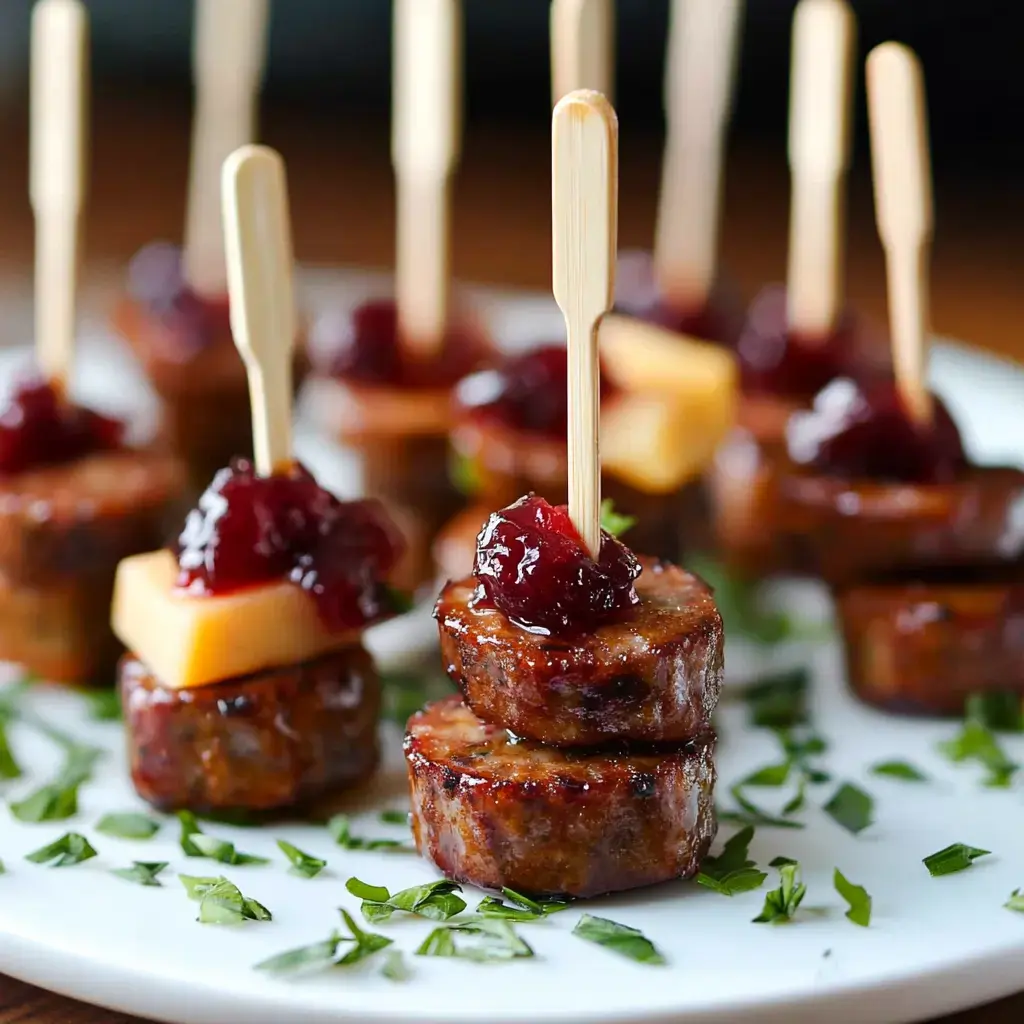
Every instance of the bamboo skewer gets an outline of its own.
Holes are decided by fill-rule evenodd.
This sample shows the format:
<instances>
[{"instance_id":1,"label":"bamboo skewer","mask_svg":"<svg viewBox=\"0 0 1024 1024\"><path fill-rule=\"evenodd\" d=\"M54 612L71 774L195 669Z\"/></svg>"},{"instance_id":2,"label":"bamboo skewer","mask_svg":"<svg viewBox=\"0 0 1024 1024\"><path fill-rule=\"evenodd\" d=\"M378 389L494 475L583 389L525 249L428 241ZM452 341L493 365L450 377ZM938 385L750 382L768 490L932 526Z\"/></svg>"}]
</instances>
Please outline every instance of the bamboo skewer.
<instances>
[{"instance_id":1,"label":"bamboo skewer","mask_svg":"<svg viewBox=\"0 0 1024 1024\"><path fill-rule=\"evenodd\" d=\"M564 96L554 108L552 123L553 294L566 322L568 354L568 504L570 516L592 557L597 558L600 551L600 466L599 433L600 391L597 339L598 323L613 304L617 232L618 123L614 110L600 93L581 89Z\"/></svg>"},{"instance_id":2,"label":"bamboo skewer","mask_svg":"<svg viewBox=\"0 0 1024 1024\"><path fill-rule=\"evenodd\" d=\"M611 102L614 83L614 0L551 0L550 17L551 77L553 106L565 95L572 91L585 88L602 92Z\"/></svg>"},{"instance_id":3,"label":"bamboo skewer","mask_svg":"<svg viewBox=\"0 0 1024 1024\"><path fill-rule=\"evenodd\" d=\"M461 128L460 96L462 51L461 6L458 0L395 0L393 46L393 122L392 153L397 195L397 223L395 293L400 337L409 350L424 358L436 355L442 346L449 315L450 287L450 180L459 155Z\"/></svg>"},{"instance_id":4,"label":"bamboo skewer","mask_svg":"<svg viewBox=\"0 0 1024 1024\"><path fill-rule=\"evenodd\" d=\"M929 306L928 271L933 223L932 185L923 77L920 63L911 49L890 41L873 49L867 59L867 91L877 227L885 250L890 324L896 384L910 416L922 426L931 423L933 402L926 380Z\"/></svg>"},{"instance_id":5,"label":"bamboo skewer","mask_svg":"<svg viewBox=\"0 0 1024 1024\"><path fill-rule=\"evenodd\" d=\"M800 0L793 18L789 129L789 160L792 180L787 288L787 308L789 329L812 341L824 340L835 329L842 303L841 277L845 179L850 163L850 132L855 21L847 0Z\"/></svg>"},{"instance_id":6,"label":"bamboo skewer","mask_svg":"<svg viewBox=\"0 0 1024 1024\"><path fill-rule=\"evenodd\" d=\"M30 109L30 197L35 219L35 266L34 297L37 358L43 375L62 393L66 390L73 359L79 243L79 227L84 185L84 156L86 132L88 13L80 0L39 0L32 13Z\"/></svg>"},{"instance_id":7,"label":"bamboo skewer","mask_svg":"<svg viewBox=\"0 0 1024 1024\"><path fill-rule=\"evenodd\" d=\"M255 139L258 91L265 63L269 0L195 0L193 44L194 109L183 255L184 278L197 293L209 296L223 295L226 285L226 274L221 205L221 169L226 156Z\"/></svg>"},{"instance_id":8,"label":"bamboo skewer","mask_svg":"<svg viewBox=\"0 0 1024 1024\"><path fill-rule=\"evenodd\" d=\"M665 83L666 139L654 247L654 267L660 291L669 304L680 309L704 308L717 274L722 171L725 131L731 108L742 0L672 0Z\"/></svg>"},{"instance_id":9,"label":"bamboo skewer","mask_svg":"<svg viewBox=\"0 0 1024 1024\"><path fill-rule=\"evenodd\" d=\"M260 477L288 469L292 461L292 363L296 336L292 241L284 164L279 154L267 147L248 145L233 152L224 163L222 183L226 264L232 334L246 367L251 402L255 466Z\"/></svg>"}]
</instances>

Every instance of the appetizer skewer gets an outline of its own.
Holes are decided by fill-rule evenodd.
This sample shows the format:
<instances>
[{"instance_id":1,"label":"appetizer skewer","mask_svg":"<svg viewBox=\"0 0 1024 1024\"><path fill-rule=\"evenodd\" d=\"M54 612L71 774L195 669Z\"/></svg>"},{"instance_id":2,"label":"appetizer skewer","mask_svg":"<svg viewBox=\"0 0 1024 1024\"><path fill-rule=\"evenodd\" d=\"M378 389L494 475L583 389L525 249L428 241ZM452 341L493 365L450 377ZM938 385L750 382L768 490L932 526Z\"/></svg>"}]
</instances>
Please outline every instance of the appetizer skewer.
<instances>
[{"instance_id":1,"label":"appetizer skewer","mask_svg":"<svg viewBox=\"0 0 1024 1024\"><path fill-rule=\"evenodd\" d=\"M722 623L707 586L674 565L638 557L600 526L601 495L597 326L613 300L616 224L617 126L613 110L601 94L578 90L560 100L552 116L554 293L566 321L568 341L568 506L555 506L532 494L492 515L479 535L473 575L444 588L436 608L446 669L463 692L411 716L405 742L416 846L450 877L487 887L543 894L591 895L694 875L714 836L714 735L706 722L718 698L722 672ZM630 748L629 740L649 741L642 749Z\"/></svg>"},{"instance_id":2,"label":"appetizer skewer","mask_svg":"<svg viewBox=\"0 0 1024 1024\"><path fill-rule=\"evenodd\" d=\"M321 488L291 453L291 370L295 333L291 246L283 163L277 154L262 147L242 147L224 166L224 210L233 331L248 374L256 464L237 458L218 473L187 518L175 553L158 551L125 560L119 565L112 612L113 627L130 651L120 662L120 683L132 776L137 792L155 806L197 811L277 810L308 801L366 777L376 767L379 680L361 641L361 630L396 613L395 599L387 580L402 552L403 540L378 501L341 502Z\"/></svg>"},{"instance_id":3,"label":"appetizer skewer","mask_svg":"<svg viewBox=\"0 0 1024 1024\"><path fill-rule=\"evenodd\" d=\"M338 337L325 338L325 353L308 393L311 414L331 436L356 449L361 456L364 492L385 500L411 542L402 578L412 586L432 577L429 544L437 529L462 503L447 474L447 435L451 425L450 396L454 382L483 364L490 350L480 330L452 306L450 272L450 184L460 149L461 7L459 0L396 0L394 14L392 154L396 181L397 217L395 299L374 299L356 308Z\"/></svg>"},{"instance_id":4,"label":"appetizer skewer","mask_svg":"<svg viewBox=\"0 0 1024 1024\"><path fill-rule=\"evenodd\" d=\"M88 22L86 8L77 0L39 0L32 15L31 147L30 190L36 225L35 299L37 328L36 349L42 376L19 380L0 408L0 658L19 663L43 680L110 685L119 649L106 617L116 565L122 557L162 543L168 510L182 484L182 471L173 459L129 450L124 445L125 424L75 404L69 394L74 348L79 223L82 200Z\"/></svg>"},{"instance_id":5,"label":"appetizer skewer","mask_svg":"<svg viewBox=\"0 0 1024 1024\"><path fill-rule=\"evenodd\" d=\"M130 345L159 398L162 412L158 445L180 455L189 469L192 490L198 494L215 471L235 455L250 454L249 409L245 372L231 339L221 220L220 169L225 158L238 147L254 140L258 91L265 62L269 0L196 0L193 45L193 66L195 90L192 143L183 248L165 243L148 244L135 255L128 269L126 293L113 309L114 326ZM304 349L296 348L296 371L305 368Z\"/></svg>"}]
</instances>

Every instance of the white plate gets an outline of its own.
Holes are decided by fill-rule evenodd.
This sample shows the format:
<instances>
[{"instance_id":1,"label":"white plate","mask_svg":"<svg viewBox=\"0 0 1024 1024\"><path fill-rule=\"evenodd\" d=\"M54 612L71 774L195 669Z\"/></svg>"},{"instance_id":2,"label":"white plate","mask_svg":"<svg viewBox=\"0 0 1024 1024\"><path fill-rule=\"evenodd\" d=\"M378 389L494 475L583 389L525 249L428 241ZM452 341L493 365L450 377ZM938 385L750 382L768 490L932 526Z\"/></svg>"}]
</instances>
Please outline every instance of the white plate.
<instances>
[{"instance_id":1,"label":"white plate","mask_svg":"<svg viewBox=\"0 0 1024 1024\"><path fill-rule=\"evenodd\" d=\"M340 851L322 828L300 825L255 829L209 826L209 832L274 858L272 865L223 869L244 891L272 909L274 921L229 928L200 925L173 872L217 873L219 865L182 857L173 820L148 842L117 840L92 831L101 813L142 807L126 782L118 726L89 721L79 696L52 691L33 696L47 718L110 749L93 782L83 786L77 819L26 826L0 811L0 854L8 869L0 879L0 971L75 997L156 1019L194 1024L323 1024L327 1022L419 1024L718 1021L905 1021L923 1019L1024 989L1024 917L1002 909L1011 891L1024 885L1024 817L1020 789L987 790L974 769L951 766L934 749L958 727L902 720L864 709L844 693L837 649L826 645L786 653L814 665L815 726L831 743L823 762L836 781L810 789L804 831L759 828L750 854L762 866L779 853L799 859L809 891L796 921L782 927L752 924L776 873L761 890L729 899L687 882L592 901L520 931L536 949L537 958L493 966L407 956L414 975L402 985L381 978L372 962L291 983L255 974L251 965L274 953L325 938L337 923L337 906L359 911L342 884L351 875L394 889L434 879L434 868L413 856ZM982 461L1020 461L1024 448L1024 375L1008 364L955 346L939 345L933 363L936 386L958 414L971 452ZM94 330L84 346L78 381L81 393L110 408L146 413L148 400L140 378L110 340ZM669 966L645 968L569 935L582 909L639 928L665 953ZM771 734L746 728L741 707L725 706L721 713L720 793L753 768L779 759ZM549 300L484 296L484 304L506 341L558 332L558 316ZM365 834L399 836L401 831L376 821L377 809L402 805L404 785L396 734L387 735L388 767L354 811L354 829ZM855 781L875 797L876 822L855 838L819 810L840 780ZM99 857L58 871L25 862L24 854L51 841L70 827L92 838ZM30 776L4 785L3 796L17 797L44 780L58 757L47 741L16 725L11 739ZM956 841L994 851L962 874L932 879L920 859ZM350 468L303 423L299 433L302 455L344 492L355 486ZM835 866L872 894L875 912L868 930L844 919L845 905L831 885ZM367 287L367 279L314 272L305 280L314 302L348 301ZM328 860L329 870L311 881L289 876L273 842L278 836ZM421 612L416 631L399 622L374 635L375 649L395 657L431 634L430 619ZM162 889L136 887L108 874L134 859L171 861ZM919 786L872 776L867 767L887 757L910 760L933 780ZM398 919L377 928L410 953L431 925ZM748 675L766 664L764 651L732 650L729 673ZM1018 737L1005 744L1012 757L1024 760L1024 742ZM762 789L750 792L766 805L779 797ZM815 590L797 596L813 603Z\"/></svg>"}]
</instances>

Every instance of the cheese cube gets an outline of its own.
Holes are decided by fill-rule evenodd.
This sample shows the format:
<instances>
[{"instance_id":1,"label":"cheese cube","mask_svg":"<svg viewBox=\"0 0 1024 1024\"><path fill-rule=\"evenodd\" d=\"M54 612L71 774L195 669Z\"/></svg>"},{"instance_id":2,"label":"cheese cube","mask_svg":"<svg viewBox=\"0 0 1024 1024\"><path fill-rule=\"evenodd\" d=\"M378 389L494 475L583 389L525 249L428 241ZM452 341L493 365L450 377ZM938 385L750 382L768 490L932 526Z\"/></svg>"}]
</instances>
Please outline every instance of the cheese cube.
<instances>
[{"instance_id":1,"label":"cheese cube","mask_svg":"<svg viewBox=\"0 0 1024 1024\"><path fill-rule=\"evenodd\" d=\"M176 689L201 686L268 669L298 663L359 641L357 631L336 634L323 625L312 596L285 580L221 595L195 595L174 589L178 565L171 551L163 550L127 558L119 564L116 575L111 615L113 632L129 650L133 651L165 686Z\"/></svg>"}]
</instances>

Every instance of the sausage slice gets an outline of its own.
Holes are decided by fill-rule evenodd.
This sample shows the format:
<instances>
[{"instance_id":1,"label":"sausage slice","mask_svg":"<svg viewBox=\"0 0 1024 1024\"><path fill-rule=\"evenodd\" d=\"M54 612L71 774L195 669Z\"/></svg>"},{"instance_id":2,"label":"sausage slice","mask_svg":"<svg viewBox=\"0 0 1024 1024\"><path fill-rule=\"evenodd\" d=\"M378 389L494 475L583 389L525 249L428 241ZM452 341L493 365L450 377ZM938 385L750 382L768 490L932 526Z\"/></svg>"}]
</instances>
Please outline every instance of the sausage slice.
<instances>
[{"instance_id":1,"label":"sausage slice","mask_svg":"<svg viewBox=\"0 0 1024 1024\"><path fill-rule=\"evenodd\" d=\"M445 586L434 610L439 623L442 663L476 715L529 739L561 746L586 746L610 741L677 742L688 740L706 729L719 697L723 673L724 640L722 622L709 587L696 577L671 564L642 558L643 571L635 585L642 602L628 620L603 626L583 638L564 639L533 633L514 625L496 609L475 606L476 581L471 577Z\"/></svg>"},{"instance_id":2,"label":"sausage slice","mask_svg":"<svg viewBox=\"0 0 1024 1024\"><path fill-rule=\"evenodd\" d=\"M418 849L450 878L488 888L508 887L533 894L561 894L586 897L694 875L717 830L712 794L715 778L714 735L708 730L690 744L631 751L623 746L596 752L572 752L513 738L505 730L480 721L456 695L428 706L410 718L404 746L411 788L413 834Z\"/></svg>"},{"instance_id":3,"label":"sausage slice","mask_svg":"<svg viewBox=\"0 0 1024 1024\"><path fill-rule=\"evenodd\" d=\"M306 803L369 777L378 761L377 720L380 702L379 680L372 659L361 646L353 646L295 666L273 669L213 685L181 690L164 687L138 658L129 653L121 660L119 678L132 780L139 795L161 810L189 809L197 813L279 810Z\"/></svg>"}]
</instances>

